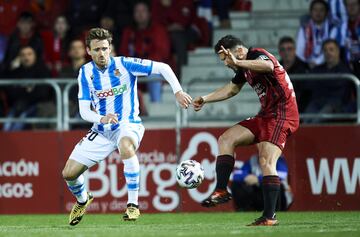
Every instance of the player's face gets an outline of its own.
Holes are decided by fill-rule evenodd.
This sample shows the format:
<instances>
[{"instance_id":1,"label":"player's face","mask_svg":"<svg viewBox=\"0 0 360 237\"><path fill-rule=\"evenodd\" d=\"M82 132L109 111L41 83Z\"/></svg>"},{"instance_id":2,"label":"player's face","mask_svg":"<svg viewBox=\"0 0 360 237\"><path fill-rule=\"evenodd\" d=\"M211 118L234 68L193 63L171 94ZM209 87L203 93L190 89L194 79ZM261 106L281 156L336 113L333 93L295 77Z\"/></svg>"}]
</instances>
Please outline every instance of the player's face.
<instances>
[{"instance_id":1,"label":"player's face","mask_svg":"<svg viewBox=\"0 0 360 237\"><path fill-rule=\"evenodd\" d=\"M243 47L238 47L229 51L234 55L236 59L241 60L247 59L246 58L246 53ZM228 64L226 59L226 55L223 53L218 53L220 60L224 62L224 65L236 71L237 69L236 67Z\"/></svg>"},{"instance_id":2,"label":"player's face","mask_svg":"<svg viewBox=\"0 0 360 237\"><path fill-rule=\"evenodd\" d=\"M87 47L87 52L91 57L94 62L98 67L103 68L107 66L110 58L110 55L111 51L110 46L108 40L98 40L94 39L96 40L91 40L90 45L90 47Z\"/></svg>"}]
</instances>

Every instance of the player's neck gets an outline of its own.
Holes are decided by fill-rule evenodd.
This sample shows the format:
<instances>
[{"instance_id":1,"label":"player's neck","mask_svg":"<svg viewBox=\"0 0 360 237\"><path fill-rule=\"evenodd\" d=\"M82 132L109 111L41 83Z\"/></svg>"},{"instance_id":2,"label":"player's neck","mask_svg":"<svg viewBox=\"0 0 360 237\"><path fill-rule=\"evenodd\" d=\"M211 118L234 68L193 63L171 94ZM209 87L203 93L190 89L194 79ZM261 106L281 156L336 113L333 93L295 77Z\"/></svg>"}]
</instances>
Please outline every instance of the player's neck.
<instances>
[{"instance_id":1,"label":"player's neck","mask_svg":"<svg viewBox=\"0 0 360 237\"><path fill-rule=\"evenodd\" d=\"M94 60L94 63L97 69L99 70L103 70L107 69L109 62L109 60L106 64L102 65L97 64Z\"/></svg>"}]
</instances>

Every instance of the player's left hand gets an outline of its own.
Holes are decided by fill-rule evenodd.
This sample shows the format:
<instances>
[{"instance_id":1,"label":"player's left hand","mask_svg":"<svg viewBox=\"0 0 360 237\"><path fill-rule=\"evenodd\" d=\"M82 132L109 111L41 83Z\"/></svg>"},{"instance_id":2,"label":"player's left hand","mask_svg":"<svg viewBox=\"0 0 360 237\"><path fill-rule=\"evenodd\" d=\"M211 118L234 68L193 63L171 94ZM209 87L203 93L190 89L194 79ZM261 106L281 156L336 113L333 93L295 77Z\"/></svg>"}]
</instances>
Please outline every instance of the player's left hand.
<instances>
[{"instance_id":1,"label":"player's left hand","mask_svg":"<svg viewBox=\"0 0 360 237\"><path fill-rule=\"evenodd\" d=\"M219 54L223 53L225 56L225 60L228 66L233 67L231 68L237 67L237 61L238 61L234 55L230 50L231 49L225 49L221 44L221 50L219 50L218 54Z\"/></svg>"},{"instance_id":2,"label":"player's left hand","mask_svg":"<svg viewBox=\"0 0 360 237\"><path fill-rule=\"evenodd\" d=\"M187 109L191 103L192 99L192 97L185 92L183 91L178 91L175 95L177 101L181 107Z\"/></svg>"}]
</instances>

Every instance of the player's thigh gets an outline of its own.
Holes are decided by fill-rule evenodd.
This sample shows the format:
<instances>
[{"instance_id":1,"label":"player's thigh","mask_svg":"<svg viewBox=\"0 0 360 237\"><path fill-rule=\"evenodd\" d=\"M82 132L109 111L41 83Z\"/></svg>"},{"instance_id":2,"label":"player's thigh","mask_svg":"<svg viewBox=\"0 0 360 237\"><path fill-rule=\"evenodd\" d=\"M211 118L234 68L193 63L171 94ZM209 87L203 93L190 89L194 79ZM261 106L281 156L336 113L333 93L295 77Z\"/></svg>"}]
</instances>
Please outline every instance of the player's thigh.
<instances>
[{"instance_id":1,"label":"player's thigh","mask_svg":"<svg viewBox=\"0 0 360 237\"><path fill-rule=\"evenodd\" d=\"M255 139L255 135L247 128L241 125L237 124L228 129L220 136L219 141L220 145L230 145L235 147L238 146L243 146L253 144Z\"/></svg>"},{"instance_id":2,"label":"player's thigh","mask_svg":"<svg viewBox=\"0 0 360 237\"><path fill-rule=\"evenodd\" d=\"M69 159L77 162L84 165L89 168L98 163L107 157L110 153L116 149L114 146L113 142L106 137L102 134L94 131L90 131L85 137L80 140L80 142L76 145L69 158Z\"/></svg>"},{"instance_id":3,"label":"player's thigh","mask_svg":"<svg viewBox=\"0 0 360 237\"><path fill-rule=\"evenodd\" d=\"M128 158L136 154L135 153L135 152L138 148L139 147L145 131L144 126L140 123L128 123L120 125L119 135L118 133L117 142L119 151L122 158Z\"/></svg>"}]
</instances>

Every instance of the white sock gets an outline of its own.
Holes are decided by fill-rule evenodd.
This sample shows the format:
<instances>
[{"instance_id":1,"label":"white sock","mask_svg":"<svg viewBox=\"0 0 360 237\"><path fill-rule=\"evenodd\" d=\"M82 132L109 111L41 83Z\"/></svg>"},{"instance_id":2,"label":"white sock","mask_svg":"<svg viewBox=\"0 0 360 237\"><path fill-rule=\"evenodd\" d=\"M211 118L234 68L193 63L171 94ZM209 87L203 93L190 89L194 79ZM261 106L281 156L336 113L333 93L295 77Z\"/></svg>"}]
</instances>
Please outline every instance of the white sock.
<instances>
[{"instance_id":1,"label":"white sock","mask_svg":"<svg viewBox=\"0 0 360 237\"><path fill-rule=\"evenodd\" d=\"M84 177L85 176L81 175L76 179L71 181L66 181L68 187L71 192L76 198L79 203L84 203L87 201L88 197L87 191L86 191L84 183Z\"/></svg>"},{"instance_id":2,"label":"white sock","mask_svg":"<svg viewBox=\"0 0 360 237\"><path fill-rule=\"evenodd\" d=\"M128 159L123 159L124 167L124 175L126 180L128 192L128 204L131 203L137 205L138 205L138 201L139 181L139 174L140 168L138 159L136 155Z\"/></svg>"}]
</instances>

